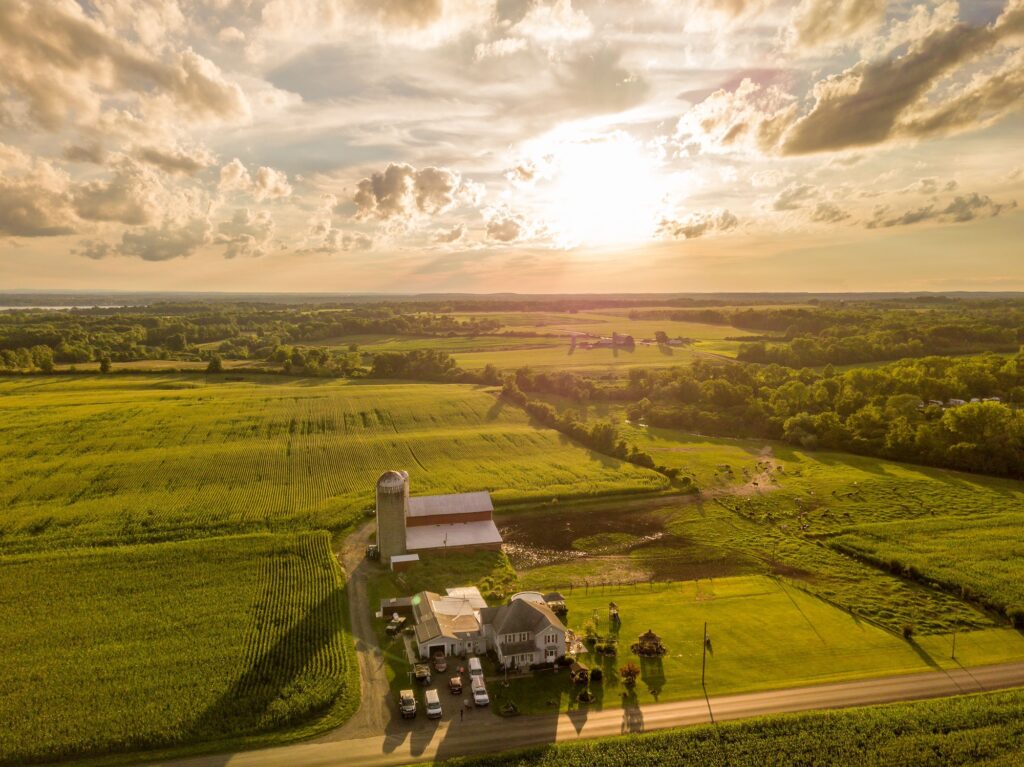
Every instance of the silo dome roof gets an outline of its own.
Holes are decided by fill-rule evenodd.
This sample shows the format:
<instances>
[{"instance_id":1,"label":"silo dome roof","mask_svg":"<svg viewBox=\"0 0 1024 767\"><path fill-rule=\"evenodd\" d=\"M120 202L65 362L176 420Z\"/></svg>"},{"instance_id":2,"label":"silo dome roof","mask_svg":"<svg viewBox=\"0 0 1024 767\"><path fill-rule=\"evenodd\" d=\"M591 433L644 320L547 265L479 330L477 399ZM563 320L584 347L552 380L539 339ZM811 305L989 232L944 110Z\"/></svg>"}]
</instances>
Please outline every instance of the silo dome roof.
<instances>
[{"instance_id":1,"label":"silo dome roof","mask_svg":"<svg viewBox=\"0 0 1024 767\"><path fill-rule=\"evenodd\" d=\"M406 476L402 473L394 470L390 470L383 473L377 481L377 486L385 488L397 488L401 487L405 484Z\"/></svg>"}]
</instances>

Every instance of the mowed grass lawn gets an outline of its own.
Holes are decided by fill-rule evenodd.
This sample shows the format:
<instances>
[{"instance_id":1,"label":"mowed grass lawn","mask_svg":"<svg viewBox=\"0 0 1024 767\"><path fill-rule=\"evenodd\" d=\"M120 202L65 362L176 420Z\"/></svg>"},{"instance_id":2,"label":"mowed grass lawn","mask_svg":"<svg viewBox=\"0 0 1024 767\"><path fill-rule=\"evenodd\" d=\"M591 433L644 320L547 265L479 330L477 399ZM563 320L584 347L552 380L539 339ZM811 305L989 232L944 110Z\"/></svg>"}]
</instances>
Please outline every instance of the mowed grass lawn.
<instances>
[{"instance_id":1,"label":"mowed grass lawn","mask_svg":"<svg viewBox=\"0 0 1024 767\"><path fill-rule=\"evenodd\" d=\"M702 634L705 620L711 641L706 670L707 692L714 695L923 671L960 664L971 665L1024 659L1024 636L1010 629L993 629L961 634L957 640L957 661L950 660L950 637L934 636L910 642L855 617L779 579L762 576L740 577L602 590L567 595L569 627L580 632L592 615L598 617L600 634L619 636L618 656L611 658L590 653L579 656L586 665L604 670L604 681L590 686L597 699L589 704L576 703L567 673L540 672L532 679L513 679L507 691L493 683L494 695L501 701L511 698L525 711L567 710L621 706L624 690L616 671L630 659L642 668L633 703L643 704L701 697ZM630 652L630 645L649 628L662 638L669 653L659 660L641 660ZM608 601L616 602L622 622L617 632L608 627Z\"/></svg>"},{"instance_id":2,"label":"mowed grass lawn","mask_svg":"<svg viewBox=\"0 0 1024 767\"><path fill-rule=\"evenodd\" d=\"M355 708L359 687L347 617L342 576L325 533L250 536L16 556L0 559L0 764L25 764L247 736L236 745L259 744L253 734L325 717L338 722Z\"/></svg>"},{"instance_id":3,"label":"mowed grass lawn","mask_svg":"<svg viewBox=\"0 0 1024 767\"><path fill-rule=\"evenodd\" d=\"M39 377L0 380L0 463L0 551L20 551L59 546L145 541L266 530L343 529L373 505L374 482L385 469L408 469L414 494L490 490L497 503L570 498L662 490L668 481L657 473L586 450L554 430L535 427L521 410L505 405L483 389L468 386L407 383L367 383L270 377L241 383L183 375Z\"/></svg>"}]
</instances>

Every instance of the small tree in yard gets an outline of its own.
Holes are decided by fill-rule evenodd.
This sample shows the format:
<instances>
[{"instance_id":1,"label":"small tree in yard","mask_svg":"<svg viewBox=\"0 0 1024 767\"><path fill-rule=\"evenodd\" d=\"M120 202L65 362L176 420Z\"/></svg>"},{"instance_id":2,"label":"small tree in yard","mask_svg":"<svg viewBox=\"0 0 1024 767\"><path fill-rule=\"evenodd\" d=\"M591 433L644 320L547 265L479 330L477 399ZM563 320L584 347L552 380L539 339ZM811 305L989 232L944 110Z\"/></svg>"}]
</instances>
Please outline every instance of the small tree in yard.
<instances>
[{"instance_id":1,"label":"small tree in yard","mask_svg":"<svg viewBox=\"0 0 1024 767\"><path fill-rule=\"evenodd\" d=\"M640 676L641 670L635 663L629 662L619 670L620 676L625 686L630 687L634 686L638 677Z\"/></svg>"},{"instance_id":2,"label":"small tree in yard","mask_svg":"<svg viewBox=\"0 0 1024 767\"><path fill-rule=\"evenodd\" d=\"M211 355L211 357L206 370L207 373L223 373L223 363L221 357L217 354Z\"/></svg>"}]
</instances>

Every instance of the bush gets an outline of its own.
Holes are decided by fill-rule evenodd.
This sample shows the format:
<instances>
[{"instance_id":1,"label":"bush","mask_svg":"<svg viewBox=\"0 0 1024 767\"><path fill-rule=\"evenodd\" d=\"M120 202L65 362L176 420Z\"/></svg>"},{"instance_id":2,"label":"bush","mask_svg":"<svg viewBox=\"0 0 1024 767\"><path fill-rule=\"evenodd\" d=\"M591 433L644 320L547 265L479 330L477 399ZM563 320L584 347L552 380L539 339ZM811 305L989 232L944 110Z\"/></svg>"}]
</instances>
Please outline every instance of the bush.
<instances>
[{"instance_id":1,"label":"bush","mask_svg":"<svg viewBox=\"0 0 1024 767\"><path fill-rule=\"evenodd\" d=\"M902 634L905 639L909 639L913 636L915 631L915 627L913 623L906 622L901 625L901 630Z\"/></svg>"},{"instance_id":2,"label":"bush","mask_svg":"<svg viewBox=\"0 0 1024 767\"><path fill-rule=\"evenodd\" d=\"M1024 628L1024 605L1010 605L1006 610L1006 616L1014 627L1020 629Z\"/></svg>"},{"instance_id":3,"label":"bush","mask_svg":"<svg viewBox=\"0 0 1024 767\"><path fill-rule=\"evenodd\" d=\"M591 682L595 682L600 683L603 679L603 671L599 668L593 668L590 673L590 678Z\"/></svg>"}]
</instances>

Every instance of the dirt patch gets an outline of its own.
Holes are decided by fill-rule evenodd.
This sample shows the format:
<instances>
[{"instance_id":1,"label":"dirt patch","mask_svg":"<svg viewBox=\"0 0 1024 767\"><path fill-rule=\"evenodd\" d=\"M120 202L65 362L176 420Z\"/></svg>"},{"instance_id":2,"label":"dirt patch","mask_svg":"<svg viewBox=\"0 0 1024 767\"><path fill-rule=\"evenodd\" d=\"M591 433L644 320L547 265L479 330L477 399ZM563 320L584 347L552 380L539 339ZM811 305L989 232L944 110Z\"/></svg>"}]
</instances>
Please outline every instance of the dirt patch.
<instances>
[{"instance_id":1,"label":"dirt patch","mask_svg":"<svg viewBox=\"0 0 1024 767\"><path fill-rule=\"evenodd\" d=\"M575 563L600 564L601 573L612 579L630 578L637 580L683 580L731 575L746 569L735 555L666 530L666 514L656 511L647 512L600 510L586 512L558 510L531 514L518 514L498 521L505 543L503 548L514 568L520 571L549 566ZM609 540L606 546L590 546L593 541Z\"/></svg>"}]
</instances>

